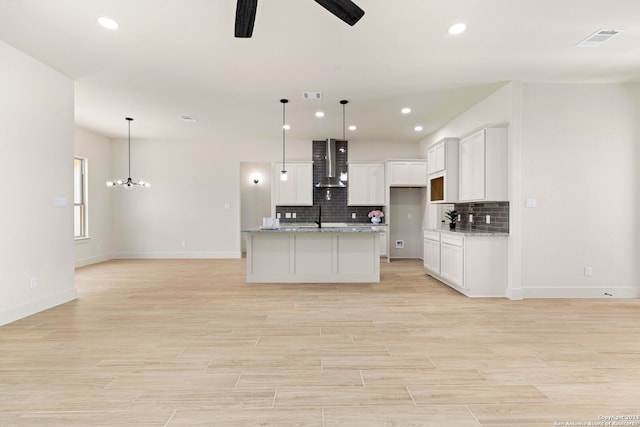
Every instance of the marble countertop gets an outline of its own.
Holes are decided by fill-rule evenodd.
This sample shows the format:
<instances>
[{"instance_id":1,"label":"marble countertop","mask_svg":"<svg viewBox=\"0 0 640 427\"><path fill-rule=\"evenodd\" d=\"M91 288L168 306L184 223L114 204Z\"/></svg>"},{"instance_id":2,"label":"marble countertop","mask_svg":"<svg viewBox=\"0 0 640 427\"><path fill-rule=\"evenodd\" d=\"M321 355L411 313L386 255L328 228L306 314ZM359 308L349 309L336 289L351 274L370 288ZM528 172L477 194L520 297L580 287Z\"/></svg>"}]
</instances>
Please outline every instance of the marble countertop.
<instances>
[{"instance_id":1,"label":"marble countertop","mask_svg":"<svg viewBox=\"0 0 640 427\"><path fill-rule=\"evenodd\" d=\"M293 224L281 224L279 228L273 229L254 227L243 229L240 232L257 232L280 233L357 233L386 232L386 227L382 224L375 225L369 224L350 224L346 225L335 223L329 223L332 225L327 225L323 224L322 228L318 228L317 224L309 223L297 223Z\"/></svg>"},{"instance_id":2,"label":"marble countertop","mask_svg":"<svg viewBox=\"0 0 640 427\"><path fill-rule=\"evenodd\" d=\"M424 228L425 231L439 232L444 233L467 236L509 236L509 233L504 232L486 231L475 230L465 229L460 229L456 228L455 230L451 230L447 228L446 229L442 229Z\"/></svg>"}]
</instances>

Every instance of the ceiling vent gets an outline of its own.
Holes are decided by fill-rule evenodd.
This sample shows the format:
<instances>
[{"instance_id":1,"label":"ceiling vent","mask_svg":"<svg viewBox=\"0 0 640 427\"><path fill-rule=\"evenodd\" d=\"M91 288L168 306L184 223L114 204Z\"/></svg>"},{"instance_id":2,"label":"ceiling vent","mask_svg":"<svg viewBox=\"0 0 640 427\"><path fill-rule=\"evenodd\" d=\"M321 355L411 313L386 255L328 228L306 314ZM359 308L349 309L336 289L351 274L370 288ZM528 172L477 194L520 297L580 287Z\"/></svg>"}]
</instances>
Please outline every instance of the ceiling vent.
<instances>
[{"instance_id":1,"label":"ceiling vent","mask_svg":"<svg viewBox=\"0 0 640 427\"><path fill-rule=\"evenodd\" d=\"M585 39L580 42L575 46L580 47L595 47L599 46L603 43L622 32L622 30L610 29L600 29Z\"/></svg>"},{"instance_id":2,"label":"ceiling vent","mask_svg":"<svg viewBox=\"0 0 640 427\"><path fill-rule=\"evenodd\" d=\"M197 121L193 116L189 115L180 115L179 117L184 121L194 122Z\"/></svg>"},{"instance_id":3,"label":"ceiling vent","mask_svg":"<svg viewBox=\"0 0 640 427\"><path fill-rule=\"evenodd\" d=\"M318 92L303 92L303 98L306 100L318 100L322 98L322 92Z\"/></svg>"}]
</instances>

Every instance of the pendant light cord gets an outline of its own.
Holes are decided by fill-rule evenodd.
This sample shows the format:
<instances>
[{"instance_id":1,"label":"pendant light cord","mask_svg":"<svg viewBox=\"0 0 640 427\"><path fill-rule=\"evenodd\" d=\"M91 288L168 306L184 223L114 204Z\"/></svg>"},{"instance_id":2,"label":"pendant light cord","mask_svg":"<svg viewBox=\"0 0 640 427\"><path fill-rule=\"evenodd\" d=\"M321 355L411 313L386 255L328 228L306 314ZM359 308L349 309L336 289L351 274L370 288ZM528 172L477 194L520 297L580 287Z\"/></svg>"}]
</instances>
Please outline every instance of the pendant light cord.
<instances>
[{"instance_id":1,"label":"pendant light cord","mask_svg":"<svg viewBox=\"0 0 640 427\"><path fill-rule=\"evenodd\" d=\"M131 119L129 118L127 118L128 122L128 160L129 158L128 165L128 178L130 179L131 175L131 171L130 173L131 167L131 158L130 139L131 141L130 135Z\"/></svg>"},{"instance_id":2,"label":"pendant light cord","mask_svg":"<svg viewBox=\"0 0 640 427\"><path fill-rule=\"evenodd\" d=\"M282 138L283 144L282 151L283 155L282 170L283 173L286 172L285 163L285 137L286 127L285 129L286 124L285 107L288 102L289 102L288 99L281 99L280 101L282 104Z\"/></svg>"},{"instance_id":3,"label":"pendant light cord","mask_svg":"<svg viewBox=\"0 0 640 427\"><path fill-rule=\"evenodd\" d=\"M343 141L346 141L345 136L345 128L346 124L345 117L346 113L345 112L345 108L346 104L350 101L346 100L340 100L340 104L342 105L343 124L342 129Z\"/></svg>"}]
</instances>

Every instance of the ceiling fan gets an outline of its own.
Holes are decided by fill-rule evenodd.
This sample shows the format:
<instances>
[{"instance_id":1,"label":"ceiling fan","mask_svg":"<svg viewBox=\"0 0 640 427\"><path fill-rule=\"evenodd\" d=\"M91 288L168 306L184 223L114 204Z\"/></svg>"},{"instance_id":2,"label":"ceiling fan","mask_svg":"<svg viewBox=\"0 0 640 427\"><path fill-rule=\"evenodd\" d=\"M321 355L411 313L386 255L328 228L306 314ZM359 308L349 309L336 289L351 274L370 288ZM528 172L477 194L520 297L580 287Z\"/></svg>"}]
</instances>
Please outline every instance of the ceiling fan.
<instances>
[{"instance_id":1,"label":"ceiling fan","mask_svg":"<svg viewBox=\"0 0 640 427\"><path fill-rule=\"evenodd\" d=\"M254 25L257 6L257 0L237 0L235 28L235 38L251 38ZM360 20L364 14L363 10L350 0L314 0L331 13L346 23L352 26Z\"/></svg>"}]
</instances>

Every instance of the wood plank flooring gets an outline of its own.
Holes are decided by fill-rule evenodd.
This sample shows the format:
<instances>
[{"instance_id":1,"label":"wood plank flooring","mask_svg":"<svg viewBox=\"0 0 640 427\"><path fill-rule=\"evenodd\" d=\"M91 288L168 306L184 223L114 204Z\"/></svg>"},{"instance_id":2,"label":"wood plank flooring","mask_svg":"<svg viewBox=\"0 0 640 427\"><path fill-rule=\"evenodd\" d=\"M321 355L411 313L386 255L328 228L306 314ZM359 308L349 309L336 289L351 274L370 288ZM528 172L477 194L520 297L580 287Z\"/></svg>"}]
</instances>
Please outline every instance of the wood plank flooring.
<instances>
[{"instance_id":1,"label":"wood plank flooring","mask_svg":"<svg viewBox=\"0 0 640 427\"><path fill-rule=\"evenodd\" d=\"M402 260L382 264L380 284L245 284L243 260L124 260L103 263L78 269L75 276L80 299L0 328L0 426L358 426L545 427L602 421L601 416L640 415L640 300L544 300L468 299L425 275L420 261Z\"/></svg>"}]
</instances>

